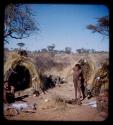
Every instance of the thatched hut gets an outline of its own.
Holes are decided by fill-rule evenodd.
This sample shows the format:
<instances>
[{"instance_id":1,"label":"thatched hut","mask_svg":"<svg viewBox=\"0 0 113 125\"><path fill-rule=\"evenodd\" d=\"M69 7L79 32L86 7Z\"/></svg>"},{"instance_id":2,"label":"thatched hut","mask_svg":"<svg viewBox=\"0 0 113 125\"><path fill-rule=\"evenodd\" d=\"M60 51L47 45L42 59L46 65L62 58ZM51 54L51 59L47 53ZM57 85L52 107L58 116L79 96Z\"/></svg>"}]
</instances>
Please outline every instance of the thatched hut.
<instances>
[{"instance_id":1,"label":"thatched hut","mask_svg":"<svg viewBox=\"0 0 113 125\"><path fill-rule=\"evenodd\" d=\"M10 84L13 84L18 92L18 90L24 90L31 87L32 88L37 91L40 91L41 90L40 86L41 88L41 80L40 82L39 74L32 60L33 59L27 58L29 57L22 56L14 52L11 52L8 57L4 65L4 81L7 80L9 80Z\"/></svg>"},{"instance_id":2,"label":"thatched hut","mask_svg":"<svg viewBox=\"0 0 113 125\"><path fill-rule=\"evenodd\" d=\"M107 59L106 62L105 60L102 64L101 62L101 67L99 68L95 74L95 78L94 76L92 87L94 96L95 95L98 95L104 91L105 90L109 90L109 70L108 66L109 68L109 63Z\"/></svg>"},{"instance_id":3,"label":"thatched hut","mask_svg":"<svg viewBox=\"0 0 113 125\"><path fill-rule=\"evenodd\" d=\"M92 82L95 72L95 64L91 61L93 60L88 59L90 60L83 59L81 59L77 62L81 65L83 72L84 78L88 84L92 84Z\"/></svg>"}]
</instances>

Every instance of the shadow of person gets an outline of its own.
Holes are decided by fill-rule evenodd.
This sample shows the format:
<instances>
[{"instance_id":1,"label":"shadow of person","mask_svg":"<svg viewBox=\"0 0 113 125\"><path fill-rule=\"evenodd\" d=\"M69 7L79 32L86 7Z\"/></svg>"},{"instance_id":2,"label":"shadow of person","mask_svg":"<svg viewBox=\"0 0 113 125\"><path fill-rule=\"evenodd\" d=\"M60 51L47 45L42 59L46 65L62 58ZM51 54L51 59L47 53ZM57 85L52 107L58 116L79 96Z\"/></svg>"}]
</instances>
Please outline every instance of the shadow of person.
<instances>
[{"instance_id":1,"label":"shadow of person","mask_svg":"<svg viewBox=\"0 0 113 125\"><path fill-rule=\"evenodd\" d=\"M23 95L25 96L22 96L15 98L15 101L20 101L27 102L24 100L23 99L29 96L27 95Z\"/></svg>"}]
</instances>

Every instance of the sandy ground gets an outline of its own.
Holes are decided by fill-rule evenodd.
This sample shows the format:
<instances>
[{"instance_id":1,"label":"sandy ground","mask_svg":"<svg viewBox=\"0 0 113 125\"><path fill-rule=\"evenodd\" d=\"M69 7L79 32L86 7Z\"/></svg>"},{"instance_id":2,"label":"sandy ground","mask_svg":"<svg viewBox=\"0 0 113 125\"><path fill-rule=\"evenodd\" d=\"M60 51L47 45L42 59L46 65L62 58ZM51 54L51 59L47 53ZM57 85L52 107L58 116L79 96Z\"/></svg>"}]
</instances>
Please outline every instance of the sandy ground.
<instances>
[{"instance_id":1,"label":"sandy ground","mask_svg":"<svg viewBox=\"0 0 113 125\"><path fill-rule=\"evenodd\" d=\"M61 98L74 99L74 90L73 83L65 83L61 85L59 86L61 87L57 86L53 89L49 89L44 95L43 93L39 96L38 97L32 96L30 96L26 98L24 98L24 101L28 101L26 102L30 104L33 103L37 103L37 108L35 113L30 113L20 112L20 114L15 116L5 116L6 119L11 120L31 120L56 121L56 120L61 121L103 121L104 119L104 117L98 112L96 108L85 105L68 104L63 102L56 102L55 99L57 97ZM88 102L89 101L95 100L95 98L93 98L89 100L87 98L81 103L83 104Z\"/></svg>"}]
</instances>

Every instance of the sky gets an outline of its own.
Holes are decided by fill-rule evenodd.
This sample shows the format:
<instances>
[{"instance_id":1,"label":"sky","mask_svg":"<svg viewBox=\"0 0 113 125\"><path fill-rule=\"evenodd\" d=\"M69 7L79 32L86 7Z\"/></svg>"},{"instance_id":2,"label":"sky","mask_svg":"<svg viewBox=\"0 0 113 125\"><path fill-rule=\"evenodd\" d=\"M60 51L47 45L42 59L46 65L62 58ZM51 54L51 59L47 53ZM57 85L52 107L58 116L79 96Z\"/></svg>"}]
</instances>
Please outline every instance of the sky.
<instances>
[{"instance_id":1,"label":"sky","mask_svg":"<svg viewBox=\"0 0 113 125\"><path fill-rule=\"evenodd\" d=\"M93 5L87 4L89 5L69 4L32 4L31 6L34 17L33 17L40 31L36 31L32 33L30 37L26 38L20 40L10 39L9 44L5 44L5 47L12 48L18 48L17 43L22 42L26 43L25 44L24 49L26 49L32 51L36 50L40 50L44 48L47 48L48 45L54 44L56 45L55 49L62 50L64 50L66 46L67 47L71 47L74 52L78 49L81 48L92 49L92 48L98 51L109 51L109 38L104 37L100 34L96 33L92 33L90 30L86 29L86 26L90 24L95 24L96 22L96 18L104 16L109 15L109 9L104 5Z\"/></svg>"}]
</instances>

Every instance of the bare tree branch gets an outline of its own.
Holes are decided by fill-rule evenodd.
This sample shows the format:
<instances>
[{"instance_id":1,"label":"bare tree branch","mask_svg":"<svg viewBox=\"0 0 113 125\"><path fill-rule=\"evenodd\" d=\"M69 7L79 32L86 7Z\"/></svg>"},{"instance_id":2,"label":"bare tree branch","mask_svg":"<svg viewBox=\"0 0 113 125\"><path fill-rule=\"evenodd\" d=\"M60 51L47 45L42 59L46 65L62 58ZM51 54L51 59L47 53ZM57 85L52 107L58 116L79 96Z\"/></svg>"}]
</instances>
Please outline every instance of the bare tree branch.
<instances>
[{"instance_id":1,"label":"bare tree branch","mask_svg":"<svg viewBox=\"0 0 113 125\"><path fill-rule=\"evenodd\" d=\"M109 36L109 17L107 16L103 16L105 17L97 18L96 18L98 23L95 25L89 24L91 25L87 25L87 29L92 30L94 34L96 32L97 32L105 36Z\"/></svg>"},{"instance_id":2,"label":"bare tree branch","mask_svg":"<svg viewBox=\"0 0 113 125\"><path fill-rule=\"evenodd\" d=\"M4 38L5 40L3 41L8 41L8 38L20 39L24 38L29 37L30 34L34 31L39 30L36 26L36 25L32 16L33 14L32 15L32 11L27 5L21 4L11 4L7 6L5 10L5 14L4 25L5 26L4 33Z\"/></svg>"}]
</instances>

